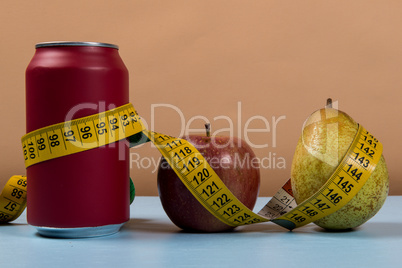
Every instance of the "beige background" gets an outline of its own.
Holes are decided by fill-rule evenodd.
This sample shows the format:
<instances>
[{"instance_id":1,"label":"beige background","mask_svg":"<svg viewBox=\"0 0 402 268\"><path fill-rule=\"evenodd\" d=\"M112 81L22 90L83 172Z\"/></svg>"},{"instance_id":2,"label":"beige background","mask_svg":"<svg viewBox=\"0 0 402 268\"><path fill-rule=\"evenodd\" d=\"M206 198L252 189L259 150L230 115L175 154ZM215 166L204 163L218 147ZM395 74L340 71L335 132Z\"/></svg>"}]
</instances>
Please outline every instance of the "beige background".
<instances>
[{"instance_id":1,"label":"beige background","mask_svg":"<svg viewBox=\"0 0 402 268\"><path fill-rule=\"evenodd\" d=\"M20 139L25 132L24 72L34 52L35 42L62 40L109 42L120 45L120 53L130 72L130 99L146 121L151 124L151 106L157 104L171 104L183 112L185 123L195 116L205 116L212 122L214 131L229 127L226 121L213 119L218 116L229 116L234 122L234 135L244 137L237 129L244 129L247 119L259 115L272 123L272 118L287 117L277 124L275 148L273 142L274 133L250 133L250 141L256 144L269 144L267 148L254 149L257 156L262 158L275 155L277 161L285 161L285 168L267 167L261 170L262 175L261 196L271 196L288 179L294 149L304 121L309 114L324 105L327 96L339 101L339 108L349 114L373 133L382 141L391 179L391 195L402 194L400 157L402 128L400 122L402 89L402 1L266 1L128 1L118 0L22 1L0 1L0 64L1 68L0 77L2 128L0 139L0 189L12 174L25 174ZM155 110L154 130L171 135L180 135L180 116L171 108L161 107ZM139 168L134 165L131 171L139 195L157 195L156 176L152 168ZM144 159L159 159L159 153L148 144L130 151ZM261 129L265 126L261 120L254 120L248 127ZM190 128L203 128L203 120L194 120ZM241 122L238 121L238 102L241 103Z\"/></svg>"}]
</instances>

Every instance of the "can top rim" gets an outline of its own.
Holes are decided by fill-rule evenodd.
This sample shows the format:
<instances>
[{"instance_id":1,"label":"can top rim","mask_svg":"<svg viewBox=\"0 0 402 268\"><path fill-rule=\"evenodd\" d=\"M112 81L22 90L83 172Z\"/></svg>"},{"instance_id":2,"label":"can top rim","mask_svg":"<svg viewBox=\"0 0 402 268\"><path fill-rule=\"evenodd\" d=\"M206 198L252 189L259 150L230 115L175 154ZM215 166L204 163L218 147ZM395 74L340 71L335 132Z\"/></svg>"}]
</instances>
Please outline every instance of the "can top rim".
<instances>
[{"instance_id":1,"label":"can top rim","mask_svg":"<svg viewBox=\"0 0 402 268\"><path fill-rule=\"evenodd\" d=\"M119 49L120 48L116 45L108 43L92 42L81 42L63 41L56 41L52 42L45 42L37 43L35 46L35 48L49 47L60 46L81 46L100 47L106 47L115 49Z\"/></svg>"}]
</instances>

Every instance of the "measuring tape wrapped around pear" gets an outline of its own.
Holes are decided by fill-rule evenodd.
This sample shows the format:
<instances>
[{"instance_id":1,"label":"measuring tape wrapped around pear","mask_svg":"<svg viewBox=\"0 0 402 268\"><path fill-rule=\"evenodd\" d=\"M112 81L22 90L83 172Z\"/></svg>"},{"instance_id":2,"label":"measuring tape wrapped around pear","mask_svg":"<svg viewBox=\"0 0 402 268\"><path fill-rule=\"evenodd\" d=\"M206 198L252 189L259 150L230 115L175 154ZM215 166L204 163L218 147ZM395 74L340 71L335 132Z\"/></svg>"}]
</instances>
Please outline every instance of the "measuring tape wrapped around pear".
<instances>
[{"instance_id":1,"label":"measuring tape wrapped around pear","mask_svg":"<svg viewBox=\"0 0 402 268\"><path fill-rule=\"evenodd\" d=\"M335 171L350 147L358 131L359 125L347 114L332 107L332 101L328 98L327 107L313 113L306 121L295 151L291 169L291 178L293 194L298 204L309 198L321 188ZM314 222L320 227L331 230L340 230L354 228L366 222L378 212L384 203L388 194L389 184L389 178L384 158L382 155L373 172L358 193L344 206L337 211ZM329 188L325 195L330 201L335 201L338 196L337 191L343 191L346 195L354 188L362 173L357 169L351 169L351 165L344 165L345 175L340 175L334 178L334 184L338 187ZM362 136L362 142L357 142L356 147L350 158L363 166L363 168L369 165L371 160L368 156L373 155L379 142L369 134ZM331 203L325 200L319 204L323 210Z\"/></svg>"}]
</instances>

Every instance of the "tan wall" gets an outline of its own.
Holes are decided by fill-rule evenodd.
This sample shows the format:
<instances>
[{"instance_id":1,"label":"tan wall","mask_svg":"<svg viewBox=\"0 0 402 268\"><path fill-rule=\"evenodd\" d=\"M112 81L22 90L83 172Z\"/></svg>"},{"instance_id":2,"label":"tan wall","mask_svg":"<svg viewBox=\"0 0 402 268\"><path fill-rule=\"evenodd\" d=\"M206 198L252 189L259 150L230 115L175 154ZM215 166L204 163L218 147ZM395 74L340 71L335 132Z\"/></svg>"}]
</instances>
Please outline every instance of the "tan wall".
<instances>
[{"instance_id":1,"label":"tan wall","mask_svg":"<svg viewBox=\"0 0 402 268\"><path fill-rule=\"evenodd\" d=\"M25 173L20 140L25 131L24 71L34 52L34 43L59 40L94 41L116 43L131 75L130 99L146 121L151 124L151 108L153 104L170 104L182 111L186 124L193 116L202 115L211 120L214 130L230 127L225 120L213 120L218 116L227 116L234 121L234 135L245 137L238 129L244 129L247 120L253 116L262 116L272 123L272 118L287 117L277 123L275 147L273 131L249 134L250 141L256 144L269 144L267 148L254 149L259 158L271 156L276 162L285 161L285 168L273 166L262 169L262 184L260 195L270 196L288 179L294 149L304 121L309 114L324 105L327 96L339 101L339 108L348 113L378 137L384 144L384 152L390 172L392 194L402 194L400 158L402 128L400 122L402 89L402 1L395 1L225 1L127 1L85 0L47 1L3 1L0 5L0 64L1 68L0 79L2 121L0 165L0 189L11 175ZM172 135L180 135L180 115L171 108L160 107L155 110L154 126L157 131ZM131 174L135 181L138 195L157 195L156 174L152 172L153 167L139 169L134 162ZM147 161L159 159L159 153L148 144L131 150L133 159L138 155ZM253 120L249 128L264 128L262 120ZM203 120L195 120L190 128L203 128ZM238 113L242 117L239 125ZM238 101L242 105L239 112Z\"/></svg>"}]
</instances>

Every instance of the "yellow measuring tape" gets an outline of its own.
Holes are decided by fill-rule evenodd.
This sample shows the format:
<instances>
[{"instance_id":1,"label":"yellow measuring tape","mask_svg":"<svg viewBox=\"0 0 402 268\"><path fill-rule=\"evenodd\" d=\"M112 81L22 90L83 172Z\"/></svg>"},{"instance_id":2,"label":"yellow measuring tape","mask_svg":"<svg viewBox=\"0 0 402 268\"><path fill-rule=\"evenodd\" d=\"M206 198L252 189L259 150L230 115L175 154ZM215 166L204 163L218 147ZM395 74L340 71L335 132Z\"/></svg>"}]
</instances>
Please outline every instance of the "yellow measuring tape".
<instances>
[{"instance_id":1,"label":"yellow measuring tape","mask_svg":"<svg viewBox=\"0 0 402 268\"><path fill-rule=\"evenodd\" d=\"M291 192L291 183L289 179L285 184L265 206L256 214L249 209L236 198L223 183L201 154L192 144L185 140L146 130L131 103L106 112L42 128L27 134L22 139L26 167L51 159L91 149L123 139L142 132L158 149L185 185L203 206L218 219L231 226L236 226L271 221L290 230L302 226L326 216L340 209L354 197L371 175L382 154L382 144L360 125L358 131L347 153L333 174L319 191L298 206ZM9 211L3 212L6 206L10 207L15 200L11 198L4 208L1 202L0 213L9 215L3 220L0 216L0 221L8 221L18 217L17 213L12 215ZM192 179L198 174L203 174L202 179ZM10 187L8 183L4 191ZM349 181L347 187L344 181Z\"/></svg>"},{"instance_id":2,"label":"yellow measuring tape","mask_svg":"<svg viewBox=\"0 0 402 268\"><path fill-rule=\"evenodd\" d=\"M17 219L24 210L26 206L26 196L27 192L26 189L27 185L27 181L25 176L13 176L7 181L6 185L0 195L0 222L8 222Z\"/></svg>"},{"instance_id":3,"label":"yellow measuring tape","mask_svg":"<svg viewBox=\"0 0 402 268\"><path fill-rule=\"evenodd\" d=\"M145 129L138 115L131 104L127 104L114 109L94 115L81 118L74 120L53 125L39 129L29 133L22 137L22 143L26 167L40 162L67 155L76 153L106 145L134 135Z\"/></svg>"}]
</instances>

